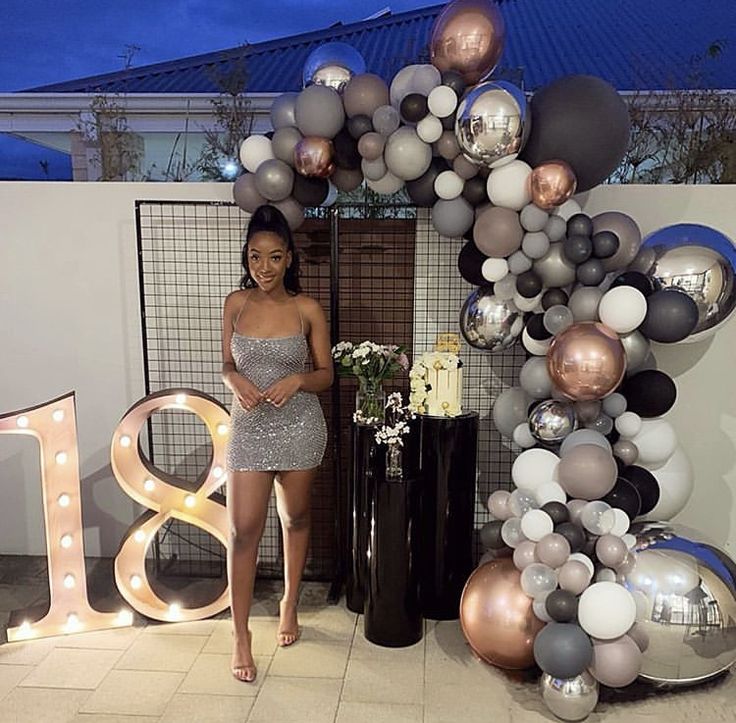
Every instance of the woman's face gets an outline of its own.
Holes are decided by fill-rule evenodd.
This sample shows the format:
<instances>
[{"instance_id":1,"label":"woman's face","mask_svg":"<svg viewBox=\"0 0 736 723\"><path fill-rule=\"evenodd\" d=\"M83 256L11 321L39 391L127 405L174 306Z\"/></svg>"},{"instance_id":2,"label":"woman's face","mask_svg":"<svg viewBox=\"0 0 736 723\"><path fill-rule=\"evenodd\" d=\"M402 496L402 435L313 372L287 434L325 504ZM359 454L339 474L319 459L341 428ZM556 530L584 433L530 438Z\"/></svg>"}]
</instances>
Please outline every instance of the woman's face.
<instances>
[{"instance_id":1,"label":"woman's face","mask_svg":"<svg viewBox=\"0 0 736 723\"><path fill-rule=\"evenodd\" d=\"M252 278L265 293L283 286L285 274L292 261L291 254L287 249L286 243L276 233L262 231L254 234L248 242L248 269Z\"/></svg>"}]
</instances>

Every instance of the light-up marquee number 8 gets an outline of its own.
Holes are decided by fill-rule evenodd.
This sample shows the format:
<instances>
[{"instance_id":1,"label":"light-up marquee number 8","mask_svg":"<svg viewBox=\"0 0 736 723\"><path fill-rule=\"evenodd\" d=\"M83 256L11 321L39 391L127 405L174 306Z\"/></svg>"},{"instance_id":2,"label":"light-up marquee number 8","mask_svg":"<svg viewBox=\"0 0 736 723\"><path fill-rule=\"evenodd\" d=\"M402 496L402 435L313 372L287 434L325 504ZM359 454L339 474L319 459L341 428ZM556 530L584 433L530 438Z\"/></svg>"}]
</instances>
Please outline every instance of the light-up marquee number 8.
<instances>
[{"instance_id":1,"label":"light-up marquee number 8","mask_svg":"<svg viewBox=\"0 0 736 723\"><path fill-rule=\"evenodd\" d=\"M154 592L147 577L145 565L146 551L157 530L172 517L203 529L218 539L227 550L229 526L225 505L209 497L224 483L224 466L225 448L229 427L229 416L225 408L212 397L191 389L162 391L146 397L128 410L113 434L111 453L112 468L119 484L128 495L149 509L134 524L123 541L115 562L115 579L121 594L137 611L151 618L164 621L184 621L200 619L220 612L228 606L228 588L213 602L197 608L185 608L178 602L166 602ZM140 451L139 436L144 425L152 414L165 409L182 409L196 414L208 428L213 444L212 458L200 478L201 483L197 489L190 491L179 485L187 483L157 469Z\"/></svg>"},{"instance_id":2,"label":"light-up marquee number 8","mask_svg":"<svg viewBox=\"0 0 736 723\"><path fill-rule=\"evenodd\" d=\"M74 392L34 407L0 416L0 434L20 434L34 436L39 441L50 598L50 606L46 616L35 622L25 621L19 626L8 628L7 633L9 641L121 626L132 625L132 613L126 609L116 613L98 612L90 606L87 594L82 528L79 464Z\"/></svg>"}]
</instances>

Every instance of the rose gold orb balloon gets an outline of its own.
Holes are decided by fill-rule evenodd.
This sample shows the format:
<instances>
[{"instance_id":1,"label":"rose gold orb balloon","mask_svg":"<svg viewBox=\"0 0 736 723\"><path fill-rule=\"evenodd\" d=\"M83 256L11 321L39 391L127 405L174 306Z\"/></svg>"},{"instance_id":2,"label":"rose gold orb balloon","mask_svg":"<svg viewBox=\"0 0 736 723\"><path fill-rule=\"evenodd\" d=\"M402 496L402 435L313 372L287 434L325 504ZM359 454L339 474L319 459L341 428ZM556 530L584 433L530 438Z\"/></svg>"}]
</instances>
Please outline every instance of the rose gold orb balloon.
<instances>
[{"instance_id":1,"label":"rose gold orb balloon","mask_svg":"<svg viewBox=\"0 0 736 723\"><path fill-rule=\"evenodd\" d=\"M575 173L569 164L561 160L551 160L543 163L534 168L530 176L530 184L533 203L542 209L549 209L562 204L574 194L577 184Z\"/></svg>"},{"instance_id":2,"label":"rose gold orb balloon","mask_svg":"<svg viewBox=\"0 0 736 723\"><path fill-rule=\"evenodd\" d=\"M332 143L329 139L313 136L307 136L297 143L294 149L294 166L297 172L304 176L311 176L325 178L329 176L334 170L333 156L334 152Z\"/></svg>"},{"instance_id":3,"label":"rose gold orb balloon","mask_svg":"<svg viewBox=\"0 0 736 723\"><path fill-rule=\"evenodd\" d=\"M606 326L598 322L580 322L569 327L555 336L547 352L546 358L548 372L555 386L568 398L575 401L601 399L615 390L623 377L626 367L626 360L624 348L617 334Z\"/></svg>"},{"instance_id":4,"label":"rose gold orb balloon","mask_svg":"<svg viewBox=\"0 0 736 723\"><path fill-rule=\"evenodd\" d=\"M533 614L532 599L523 592L520 585L520 574L510 558L492 560L478 568L471 574L464 588L460 604L460 619L463 632L473 651L488 663L507 669L523 669L534 665L533 645L535 637L545 624Z\"/></svg>"},{"instance_id":5,"label":"rose gold orb balloon","mask_svg":"<svg viewBox=\"0 0 736 723\"><path fill-rule=\"evenodd\" d=\"M505 25L500 11L495 3L490 0L454 0L445 7L437 18L433 27L430 43L431 63L441 71L453 70L459 72L469 85L475 84L483 77L492 71L501 56L505 39Z\"/></svg>"}]
</instances>

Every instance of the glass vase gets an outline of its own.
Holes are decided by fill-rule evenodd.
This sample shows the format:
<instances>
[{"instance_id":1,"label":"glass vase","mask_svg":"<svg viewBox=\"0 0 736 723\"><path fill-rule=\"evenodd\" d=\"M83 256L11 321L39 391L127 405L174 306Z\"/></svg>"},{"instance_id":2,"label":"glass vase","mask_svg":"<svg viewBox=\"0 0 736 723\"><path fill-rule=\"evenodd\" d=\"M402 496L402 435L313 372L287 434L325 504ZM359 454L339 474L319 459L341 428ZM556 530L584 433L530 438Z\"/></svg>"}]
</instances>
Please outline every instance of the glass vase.
<instances>
[{"instance_id":1,"label":"glass vase","mask_svg":"<svg viewBox=\"0 0 736 723\"><path fill-rule=\"evenodd\" d=\"M386 481L401 481L403 478L403 457L401 444L389 444L386 451Z\"/></svg>"},{"instance_id":2,"label":"glass vase","mask_svg":"<svg viewBox=\"0 0 736 723\"><path fill-rule=\"evenodd\" d=\"M383 424L385 419L385 412L386 396L385 391L379 382L371 382L367 380L359 379L359 387L356 393L356 412L359 412L363 421L359 421L360 424L377 425Z\"/></svg>"}]
</instances>

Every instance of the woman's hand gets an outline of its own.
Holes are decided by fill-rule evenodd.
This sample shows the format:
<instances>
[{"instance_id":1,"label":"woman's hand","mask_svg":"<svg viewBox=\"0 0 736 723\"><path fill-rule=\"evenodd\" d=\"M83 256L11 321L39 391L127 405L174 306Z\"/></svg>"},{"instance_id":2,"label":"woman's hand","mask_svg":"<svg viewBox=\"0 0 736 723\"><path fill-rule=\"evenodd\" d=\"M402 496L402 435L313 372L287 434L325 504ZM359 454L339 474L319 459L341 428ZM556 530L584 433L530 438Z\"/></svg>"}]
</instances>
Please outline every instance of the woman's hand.
<instances>
[{"instance_id":1,"label":"woman's hand","mask_svg":"<svg viewBox=\"0 0 736 723\"><path fill-rule=\"evenodd\" d=\"M250 411L263 401L264 395L256 386L245 377L239 374L233 374L230 379L230 384L233 391L240 404L246 411Z\"/></svg>"},{"instance_id":2,"label":"woman's hand","mask_svg":"<svg viewBox=\"0 0 736 723\"><path fill-rule=\"evenodd\" d=\"M296 374L285 377L276 382L263 392L263 399L277 407L282 407L295 393L301 389L302 382L301 375Z\"/></svg>"}]
</instances>

